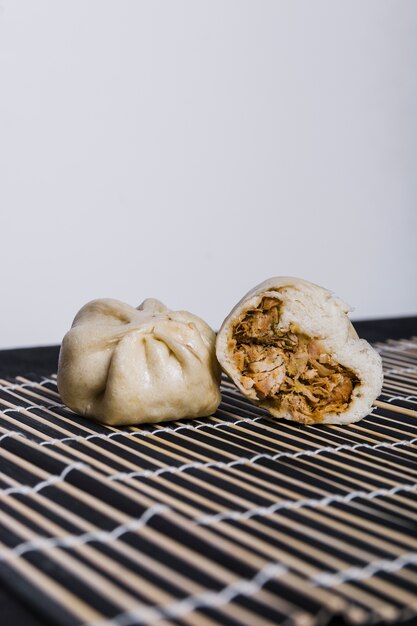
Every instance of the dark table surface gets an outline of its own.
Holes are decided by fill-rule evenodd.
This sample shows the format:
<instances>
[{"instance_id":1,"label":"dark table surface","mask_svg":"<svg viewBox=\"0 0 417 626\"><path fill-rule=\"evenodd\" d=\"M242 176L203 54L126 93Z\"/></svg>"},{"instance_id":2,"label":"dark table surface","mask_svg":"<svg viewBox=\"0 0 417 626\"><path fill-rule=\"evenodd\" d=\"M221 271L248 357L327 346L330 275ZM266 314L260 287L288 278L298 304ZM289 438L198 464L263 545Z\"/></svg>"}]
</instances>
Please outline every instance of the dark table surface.
<instances>
[{"instance_id":1,"label":"dark table surface","mask_svg":"<svg viewBox=\"0 0 417 626\"><path fill-rule=\"evenodd\" d=\"M23 348L8 350L0 350L0 375L11 377L31 373L46 375L57 371L59 346L47 346L43 347ZM353 323L359 335L371 342L375 342L393 339L409 338L417 335L417 316L412 317L394 318L387 319L358 321ZM12 625L17 626L59 626L58 624L46 623L44 617L40 617L11 594L8 590L0 588L0 624L6 626ZM341 617L335 617L331 622L331 626L341 626L346 623ZM417 622L413 619L401 623L401 626L412 626Z\"/></svg>"}]
</instances>

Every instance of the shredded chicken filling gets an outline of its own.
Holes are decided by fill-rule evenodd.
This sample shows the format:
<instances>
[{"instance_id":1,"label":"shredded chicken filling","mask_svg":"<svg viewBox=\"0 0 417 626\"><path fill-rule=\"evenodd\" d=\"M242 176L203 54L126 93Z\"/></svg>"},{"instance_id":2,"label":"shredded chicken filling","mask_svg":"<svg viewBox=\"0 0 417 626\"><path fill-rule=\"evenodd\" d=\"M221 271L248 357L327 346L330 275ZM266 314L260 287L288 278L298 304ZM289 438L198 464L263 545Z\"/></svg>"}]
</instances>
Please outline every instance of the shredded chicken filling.
<instances>
[{"instance_id":1,"label":"shredded chicken filling","mask_svg":"<svg viewBox=\"0 0 417 626\"><path fill-rule=\"evenodd\" d=\"M341 413L348 407L354 387L359 381L352 371L338 363L323 349L318 340L292 329L285 331L279 328L279 319L281 302L276 298L264 297L258 307L247 311L244 316L234 327L231 347L235 363L241 373L241 383L247 389L253 388L264 406L272 406L291 414L294 419L306 423L319 422L329 413Z\"/></svg>"}]
</instances>

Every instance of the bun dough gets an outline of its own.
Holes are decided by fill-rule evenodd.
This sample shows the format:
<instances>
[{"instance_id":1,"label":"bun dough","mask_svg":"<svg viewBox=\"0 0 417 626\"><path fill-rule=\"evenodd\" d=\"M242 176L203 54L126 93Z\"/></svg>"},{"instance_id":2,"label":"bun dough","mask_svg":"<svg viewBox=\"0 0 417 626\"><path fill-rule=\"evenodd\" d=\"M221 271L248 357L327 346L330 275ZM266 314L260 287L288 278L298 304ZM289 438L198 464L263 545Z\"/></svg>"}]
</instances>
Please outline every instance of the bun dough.
<instances>
[{"instance_id":1,"label":"bun dough","mask_svg":"<svg viewBox=\"0 0 417 626\"><path fill-rule=\"evenodd\" d=\"M325 289L301 279L289 277L276 277L267 280L248 292L225 319L217 337L216 346L217 357L222 367L245 396L258 405L267 409L273 416L308 423L338 424L356 422L369 413L372 403L381 391L383 377L381 357L365 340L359 339L347 315L349 308L344 302Z\"/></svg>"},{"instance_id":2,"label":"bun dough","mask_svg":"<svg viewBox=\"0 0 417 626\"><path fill-rule=\"evenodd\" d=\"M77 314L70 330L64 338L60 351L58 371L58 388L64 403L79 414L111 425L153 423L184 418L208 416L216 410L221 400L219 387L220 369L215 356L215 333L201 318L184 311L172 311L156 299L147 299L137 308L114 299L99 299L86 304Z\"/></svg>"}]
</instances>

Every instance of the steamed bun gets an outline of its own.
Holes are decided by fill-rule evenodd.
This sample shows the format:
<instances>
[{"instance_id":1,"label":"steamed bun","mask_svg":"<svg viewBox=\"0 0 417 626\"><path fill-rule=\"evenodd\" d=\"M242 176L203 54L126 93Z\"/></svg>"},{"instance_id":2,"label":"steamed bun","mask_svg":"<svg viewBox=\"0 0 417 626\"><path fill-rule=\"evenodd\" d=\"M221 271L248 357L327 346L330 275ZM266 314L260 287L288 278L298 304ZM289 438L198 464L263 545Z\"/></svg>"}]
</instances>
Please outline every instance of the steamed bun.
<instances>
[{"instance_id":1,"label":"steamed bun","mask_svg":"<svg viewBox=\"0 0 417 626\"><path fill-rule=\"evenodd\" d=\"M207 416L216 411L221 399L219 387L220 369L215 356L215 333L202 319L188 312L171 310L157 300L147 299L137 308L114 299L99 299L86 304L77 314L69 331L64 338L60 351L58 371L58 388L64 403L80 415L111 425L130 425Z\"/></svg>"},{"instance_id":2,"label":"steamed bun","mask_svg":"<svg viewBox=\"0 0 417 626\"><path fill-rule=\"evenodd\" d=\"M216 346L217 357L224 370L248 399L267 410L275 417L306 423L340 424L356 422L369 413L373 402L381 391L383 378L381 357L365 340L359 339L347 315L349 308L344 302L325 289L302 279L290 277L274 277L253 288L236 305L224 321L217 337Z\"/></svg>"}]
</instances>

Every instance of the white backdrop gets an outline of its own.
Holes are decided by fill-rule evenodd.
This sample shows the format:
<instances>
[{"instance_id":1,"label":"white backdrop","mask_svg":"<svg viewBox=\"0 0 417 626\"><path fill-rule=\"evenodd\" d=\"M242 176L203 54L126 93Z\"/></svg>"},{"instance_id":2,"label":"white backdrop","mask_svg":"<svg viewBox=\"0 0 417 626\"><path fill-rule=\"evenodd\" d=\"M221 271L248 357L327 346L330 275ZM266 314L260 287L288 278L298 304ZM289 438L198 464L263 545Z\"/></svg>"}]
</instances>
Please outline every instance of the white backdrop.
<instances>
[{"instance_id":1,"label":"white backdrop","mask_svg":"<svg viewBox=\"0 0 417 626\"><path fill-rule=\"evenodd\" d=\"M242 293L265 278L280 274L297 275L331 288L355 307L355 318L394 316L417 312L417 173L417 2L404 0L287 0L169 0L165 1L89 0L0 0L0 133L1 287L0 347L58 343L81 305L94 297L115 297L136 305L148 295L160 298L173 308L186 308L200 315L216 328Z\"/></svg>"}]
</instances>

